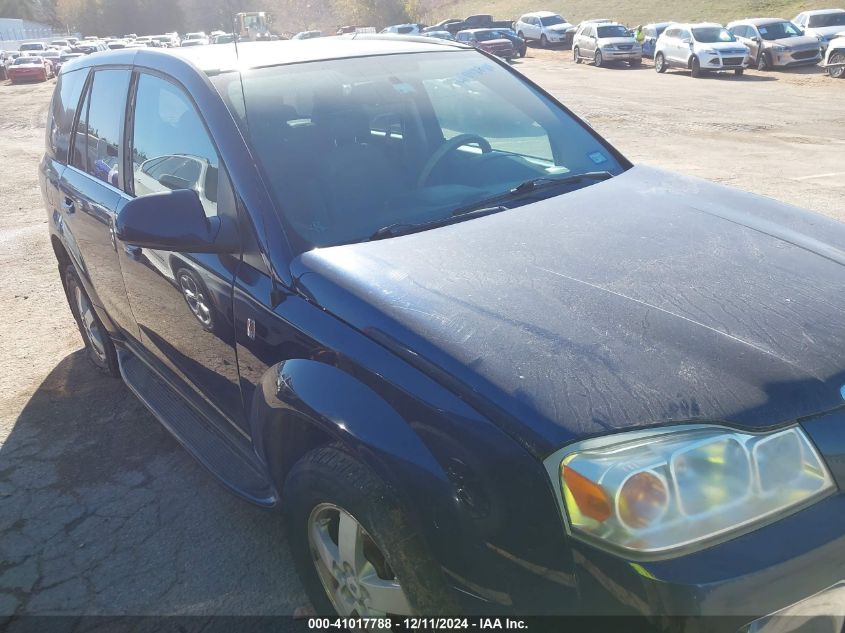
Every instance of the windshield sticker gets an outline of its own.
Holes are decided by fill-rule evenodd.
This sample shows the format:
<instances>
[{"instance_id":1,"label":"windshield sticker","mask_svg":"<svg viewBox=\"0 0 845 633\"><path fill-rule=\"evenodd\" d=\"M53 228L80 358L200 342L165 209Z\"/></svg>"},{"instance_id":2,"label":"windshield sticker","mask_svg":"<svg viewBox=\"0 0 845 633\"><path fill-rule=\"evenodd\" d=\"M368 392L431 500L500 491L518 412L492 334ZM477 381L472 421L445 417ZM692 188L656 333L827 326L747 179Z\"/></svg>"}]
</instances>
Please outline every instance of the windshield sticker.
<instances>
[{"instance_id":1,"label":"windshield sticker","mask_svg":"<svg viewBox=\"0 0 845 633\"><path fill-rule=\"evenodd\" d=\"M594 163L598 165L607 162L607 157L601 152L597 151L587 155Z\"/></svg>"},{"instance_id":2,"label":"windshield sticker","mask_svg":"<svg viewBox=\"0 0 845 633\"><path fill-rule=\"evenodd\" d=\"M759 30L760 34L767 34L767 32L768 32L766 27L760 27Z\"/></svg>"}]
</instances>

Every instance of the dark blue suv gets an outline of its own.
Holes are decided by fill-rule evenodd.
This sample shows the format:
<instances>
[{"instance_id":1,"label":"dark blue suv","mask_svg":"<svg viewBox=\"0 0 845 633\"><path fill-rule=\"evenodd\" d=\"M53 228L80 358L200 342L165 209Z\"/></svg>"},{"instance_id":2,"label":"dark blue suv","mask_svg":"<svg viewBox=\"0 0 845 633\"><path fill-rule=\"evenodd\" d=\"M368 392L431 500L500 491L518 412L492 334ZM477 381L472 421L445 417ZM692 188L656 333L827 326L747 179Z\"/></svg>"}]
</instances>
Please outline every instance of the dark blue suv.
<instances>
[{"instance_id":1,"label":"dark blue suv","mask_svg":"<svg viewBox=\"0 0 845 633\"><path fill-rule=\"evenodd\" d=\"M283 510L294 559L317 612L359 616L502 613L639 614L669 627L666 615L728 614L741 626L790 606L812 607L841 601L845 574L845 390L845 227L831 219L696 179L631 164L572 113L504 63L464 46L425 40L360 37L202 47L171 52L142 49L115 51L70 61L59 76L49 117L41 180L51 237L67 296L92 360L104 373L121 378L178 440L230 490L256 504Z\"/></svg>"}]
</instances>

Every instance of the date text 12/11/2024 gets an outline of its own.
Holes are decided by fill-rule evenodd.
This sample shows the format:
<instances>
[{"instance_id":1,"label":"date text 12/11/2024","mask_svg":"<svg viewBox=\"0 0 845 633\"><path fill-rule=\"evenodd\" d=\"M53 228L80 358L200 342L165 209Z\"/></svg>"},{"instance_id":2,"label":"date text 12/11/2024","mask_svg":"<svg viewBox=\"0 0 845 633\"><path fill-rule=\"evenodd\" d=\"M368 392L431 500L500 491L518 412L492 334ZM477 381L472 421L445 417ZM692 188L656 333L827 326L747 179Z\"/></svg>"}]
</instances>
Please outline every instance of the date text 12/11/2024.
<instances>
[{"instance_id":1,"label":"date text 12/11/2024","mask_svg":"<svg viewBox=\"0 0 845 633\"><path fill-rule=\"evenodd\" d=\"M439 618L427 617L394 619L389 617L382 618L308 618L308 630L334 629L363 630L371 631L376 630L406 630L410 631L423 630L522 630L528 629L525 621L517 618L484 617L480 618Z\"/></svg>"}]
</instances>

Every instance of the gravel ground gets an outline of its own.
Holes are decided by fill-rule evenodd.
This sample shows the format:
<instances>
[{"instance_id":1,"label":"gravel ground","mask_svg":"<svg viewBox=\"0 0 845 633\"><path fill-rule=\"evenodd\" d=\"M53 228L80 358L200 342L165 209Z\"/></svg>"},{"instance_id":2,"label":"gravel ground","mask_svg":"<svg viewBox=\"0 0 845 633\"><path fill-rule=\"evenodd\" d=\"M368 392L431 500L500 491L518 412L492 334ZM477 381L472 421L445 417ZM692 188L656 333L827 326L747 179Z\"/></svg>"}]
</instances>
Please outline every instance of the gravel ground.
<instances>
[{"instance_id":1,"label":"gravel ground","mask_svg":"<svg viewBox=\"0 0 845 633\"><path fill-rule=\"evenodd\" d=\"M103 378L82 358L80 338L65 302L48 237L36 178L51 83L27 86L0 85L0 263L6 272L0 278L3 317L0 322L0 469L0 617L15 614L288 614L307 603L292 569L277 515L253 508L229 495L186 454L118 381ZM818 69L693 79L678 70L658 76L651 67L599 69L572 63L568 52L531 50L516 66L590 122L631 159L698 175L845 219L845 128L842 124L844 83L820 75Z\"/></svg>"}]
</instances>

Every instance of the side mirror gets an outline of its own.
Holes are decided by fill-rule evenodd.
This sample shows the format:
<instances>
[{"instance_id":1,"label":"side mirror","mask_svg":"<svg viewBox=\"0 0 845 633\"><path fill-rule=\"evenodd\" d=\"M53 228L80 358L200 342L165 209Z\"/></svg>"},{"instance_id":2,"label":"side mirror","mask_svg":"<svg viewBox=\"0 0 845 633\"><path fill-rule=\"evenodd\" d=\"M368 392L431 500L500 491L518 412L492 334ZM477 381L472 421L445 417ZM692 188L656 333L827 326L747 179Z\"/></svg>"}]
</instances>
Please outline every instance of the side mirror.
<instances>
[{"instance_id":1,"label":"side mirror","mask_svg":"<svg viewBox=\"0 0 845 633\"><path fill-rule=\"evenodd\" d=\"M146 195L128 201L118 210L115 221L115 235L121 241L138 247L169 251L204 253L217 253L232 252L238 248L237 229L217 216L207 218L197 192L188 188L173 191Z\"/></svg>"}]
</instances>

